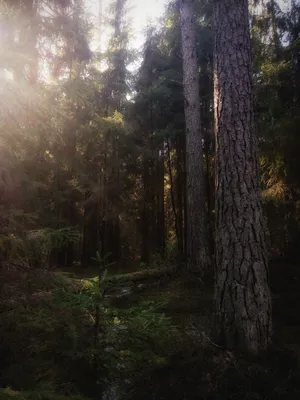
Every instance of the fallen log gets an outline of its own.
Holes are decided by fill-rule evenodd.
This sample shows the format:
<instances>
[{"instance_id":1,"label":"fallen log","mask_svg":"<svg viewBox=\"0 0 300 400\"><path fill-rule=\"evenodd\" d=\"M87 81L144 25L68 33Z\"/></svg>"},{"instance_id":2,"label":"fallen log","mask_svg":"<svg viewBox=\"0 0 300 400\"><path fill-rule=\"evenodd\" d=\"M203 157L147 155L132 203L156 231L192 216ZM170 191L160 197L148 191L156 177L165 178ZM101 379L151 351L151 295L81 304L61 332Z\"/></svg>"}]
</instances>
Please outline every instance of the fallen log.
<instances>
[{"instance_id":1,"label":"fallen log","mask_svg":"<svg viewBox=\"0 0 300 400\"><path fill-rule=\"evenodd\" d=\"M123 274L110 276L105 278L105 282L108 283L114 284L126 282L137 282L147 280L153 280L169 276L173 276L179 269L178 265L174 266L171 266L152 269L146 269L141 271L137 271L132 273Z\"/></svg>"}]
</instances>

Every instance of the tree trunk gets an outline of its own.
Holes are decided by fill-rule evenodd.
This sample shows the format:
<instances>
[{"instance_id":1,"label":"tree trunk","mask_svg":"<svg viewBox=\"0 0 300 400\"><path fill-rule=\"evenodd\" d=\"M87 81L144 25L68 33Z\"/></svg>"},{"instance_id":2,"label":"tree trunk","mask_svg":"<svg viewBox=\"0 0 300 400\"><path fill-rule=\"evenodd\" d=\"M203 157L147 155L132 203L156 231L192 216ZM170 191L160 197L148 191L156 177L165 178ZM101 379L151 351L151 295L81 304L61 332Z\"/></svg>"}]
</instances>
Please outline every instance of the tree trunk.
<instances>
[{"instance_id":1,"label":"tree trunk","mask_svg":"<svg viewBox=\"0 0 300 400\"><path fill-rule=\"evenodd\" d=\"M183 67L185 107L186 133L187 200L187 260L189 269L203 273L207 270L210 263L208 245L206 235L205 187L204 182L203 156L202 149L202 136L200 114L199 81L195 37L195 22L193 6L195 0L180 0L181 25L183 60Z\"/></svg>"},{"instance_id":2,"label":"tree trunk","mask_svg":"<svg viewBox=\"0 0 300 400\"><path fill-rule=\"evenodd\" d=\"M164 194L164 179L165 175L164 166L164 143L159 150L156 164L157 188L157 236L156 240L157 246L157 251L163 258L165 253L165 217Z\"/></svg>"},{"instance_id":3,"label":"tree trunk","mask_svg":"<svg viewBox=\"0 0 300 400\"><path fill-rule=\"evenodd\" d=\"M276 0L271 0L269 6L270 18L272 34L272 40L274 47L274 57L275 61L278 61L280 57L280 40L278 32L278 25L276 15L276 9L277 5L275 1Z\"/></svg>"},{"instance_id":4,"label":"tree trunk","mask_svg":"<svg viewBox=\"0 0 300 400\"><path fill-rule=\"evenodd\" d=\"M37 5L35 1L32 0L28 2L27 9L28 16L30 23L28 27L27 36L27 46L30 51L30 57L29 74L28 79L30 83L34 85L37 83L38 75L38 57L37 44L38 34L37 30L38 28L36 20L37 14Z\"/></svg>"},{"instance_id":5,"label":"tree trunk","mask_svg":"<svg viewBox=\"0 0 300 400\"><path fill-rule=\"evenodd\" d=\"M141 262L147 263L149 259L149 223L150 225L149 216L149 164L148 157L145 153L143 156L143 172L142 177L144 198L143 199L143 207L141 213Z\"/></svg>"},{"instance_id":6,"label":"tree trunk","mask_svg":"<svg viewBox=\"0 0 300 400\"><path fill-rule=\"evenodd\" d=\"M98 239L99 235L98 216L99 215L98 202L90 199L92 193L88 190L85 196L84 216L83 221L83 237L82 242L81 265L87 267L93 264L92 257L95 257L98 249Z\"/></svg>"},{"instance_id":7,"label":"tree trunk","mask_svg":"<svg viewBox=\"0 0 300 400\"><path fill-rule=\"evenodd\" d=\"M214 328L214 341L228 348L243 350L255 354L267 349L271 341L271 301L268 285L267 262L259 173L257 158L257 145L255 136L253 102L253 90L248 5L247 0L214 0L214 36L215 40L214 51L214 99L216 147L216 270Z\"/></svg>"},{"instance_id":8,"label":"tree trunk","mask_svg":"<svg viewBox=\"0 0 300 400\"><path fill-rule=\"evenodd\" d=\"M179 231L179 226L178 215L176 207L174 190L173 175L172 171L171 154L170 141L167 137L166 144L167 142L167 163L169 175L170 183L170 193L172 208L173 213L175 230L178 249L178 252L181 256L182 252L181 245L182 245ZM178 192L178 187L177 190Z\"/></svg>"},{"instance_id":9,"label":"tree trunk","mask_svg":"<svg viewBox=\"0 0 300 400\"><path fill-rule=\"evenodd\" d=\"M187 260L188 248L187 241L188 243L187 224L187 175L186 158L187 160L186 153L186 140L184 140L183 143L184 150L182 159L183 163L183 172L182 176L183 186L182 185L183 191L183 238L184 254L184 258L185 262Z\"/></svg>"},{"instance_id":10,"label":"tree trunk","mask_svg":"<svg viewBox=\"0 0 300 400\"><path fill-rule=\"evenodd\" d=\"M186 255L185 246L186 238L185 231L185 227L184 208L186 196L185 195L186 190L185 189L185 175L184 171L185 165L185 140L181 136L176 139L176 190L177 194L178 216L178 228L179 248L179 252L181 260L184 260Z\"/></svg>"}]
</instances>

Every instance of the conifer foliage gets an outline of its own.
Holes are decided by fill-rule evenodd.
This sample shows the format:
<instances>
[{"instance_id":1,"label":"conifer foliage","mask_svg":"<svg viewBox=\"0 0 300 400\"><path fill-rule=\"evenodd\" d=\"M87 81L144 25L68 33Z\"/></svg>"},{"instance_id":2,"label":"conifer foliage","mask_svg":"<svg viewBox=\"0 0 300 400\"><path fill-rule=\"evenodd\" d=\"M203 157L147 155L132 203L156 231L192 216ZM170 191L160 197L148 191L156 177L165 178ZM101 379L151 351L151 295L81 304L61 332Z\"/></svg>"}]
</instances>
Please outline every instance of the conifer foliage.
<instances>
[{"instance_id":1,"label":"conifer foliage","mask_svg":"<svg viewBox=\"0 0 300 400\"><path fill-rule=\"evenodd\" d=\"M123 354L128 371L159 363L156 349L169 351L166 341L160 342L158 336L168 337L167 330L175 337L178 333L168 317L160 316L148 305L124 312L127 328L138 333L129 345L118 312L104 302L110 297L101 287L107 265L113 272L138 270L131 283L142 277L146 280L176 270L200 284L209 284L211 276L215 277L215 304L212 343L216 345L257 355L268 349L272 337L271 305L267 265L275 261L299 263L300 205L299 119L300 111L300 1L258 0L176 0L168 2L160 22L146 27L143 47L133 49L129 0L113 0L101 17L101 28L93 24L85 0L0 0L0 284L7 289L0 301L7 318L7 328L14 326L16 335L21 333L10 309L17 305L21 324L30 337L38 337L38 345L43 346L43 334L54 331L60 347L65 345L59 331L67 332L68 346L53 373L53 380L64 371L69 379L77 380L67 367L71 351L76 349L78 358L95 384L104 369L101 385L109 380L109 361L100 355L111 351L108 330L119 353L114 353L114 360ZM78 282L58 282L50 270L77 273L96 270L99 285L78 286ZM31 365L34 343L23 337L16 352L13 346L2 356L20 361L22 346L30 352L26 366ZM56 345L51 338L41 354L52 354ZM98 41L98 29L107 33L106 47ZM120 371L122 363L112 362L115 377L117 373L128 383ZM32 321L26 313L27 300L36 312ZM18 376L1 365L7 379ZM147 361L143 339L151 342ZM124 290L108 280L108 290ZM44 296L36 306L39 284ZM69 322L69 329L63 324L64 315ZM20 282L23 272L27 282ZM37 367L32 373L37 381ZM88 334L93 344L88 346Z\"/></svg>"}]
</instances>

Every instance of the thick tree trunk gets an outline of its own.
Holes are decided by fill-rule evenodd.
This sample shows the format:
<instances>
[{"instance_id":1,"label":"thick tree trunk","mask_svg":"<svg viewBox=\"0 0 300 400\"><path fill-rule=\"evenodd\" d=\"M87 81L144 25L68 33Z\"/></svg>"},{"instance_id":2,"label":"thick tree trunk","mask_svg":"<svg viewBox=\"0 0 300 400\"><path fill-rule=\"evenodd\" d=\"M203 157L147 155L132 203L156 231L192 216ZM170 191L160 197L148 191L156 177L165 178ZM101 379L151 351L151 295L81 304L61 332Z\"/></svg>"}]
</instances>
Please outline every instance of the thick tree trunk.
<instances>
[{"instance_id":1,"label":"thick tree trunk","mask_svg":"<svg viewBox=\"0 0 300 400\"><path fill-rule=\"evenodd\" d=\"M203 274L207 270L210 263L206 231L205 191L203 162L202 145L202 136L200 114L199 81L195 37L195 22L193 6L195 0L181 0L180 3L183 62L184 91L185 103L186 135L187 201L187 260L189 269L197 271Z\"/></svg>"},{"instance_id":2,"label":"thick tree trunk","mask_svg":"<svg viewBox=\"0 0 300 400\"><path fill-rule=\"evenodd\" d=\"M254 124L252 75L248 4L247 0L214 0L214 35L215 39L214 54L214 95L216 146L216 271L214 328L214 341L228 348L243 350L256 354L266 349L271 341L271 304L267 272L267 257L265 243L264 226Z\"/></svg>"}]
</instances>

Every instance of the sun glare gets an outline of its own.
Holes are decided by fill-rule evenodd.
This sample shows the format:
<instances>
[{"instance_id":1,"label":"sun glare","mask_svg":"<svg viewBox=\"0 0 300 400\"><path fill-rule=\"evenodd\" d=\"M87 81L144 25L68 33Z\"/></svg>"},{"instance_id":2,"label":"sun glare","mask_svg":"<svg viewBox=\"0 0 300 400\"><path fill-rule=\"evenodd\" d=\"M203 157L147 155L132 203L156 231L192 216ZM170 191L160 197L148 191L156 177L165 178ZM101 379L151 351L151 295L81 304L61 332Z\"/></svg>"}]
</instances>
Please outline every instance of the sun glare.
<instances>
[{"instance_id":1,"label":"sun glare","mask_svg":"<svg viewBox=\"0 0 300 400\"><path fill-rule=\"evenodd\" d=\"M144 31L149 22L155 22L163 14L165 6L170 0L128 0L129 16L132 22L131 26L132 30L133 38L131 46L138 49L144 42ZM111 2L110 0L86 0L86 7L87 11L93 18L98 26L99 27L100 18L101 14L106 12ZM103 47L105 48L107 41L107 29L104 25L102 35ZM97 43L95 43L96 47Z\"/></svg>"}]
</instances>

